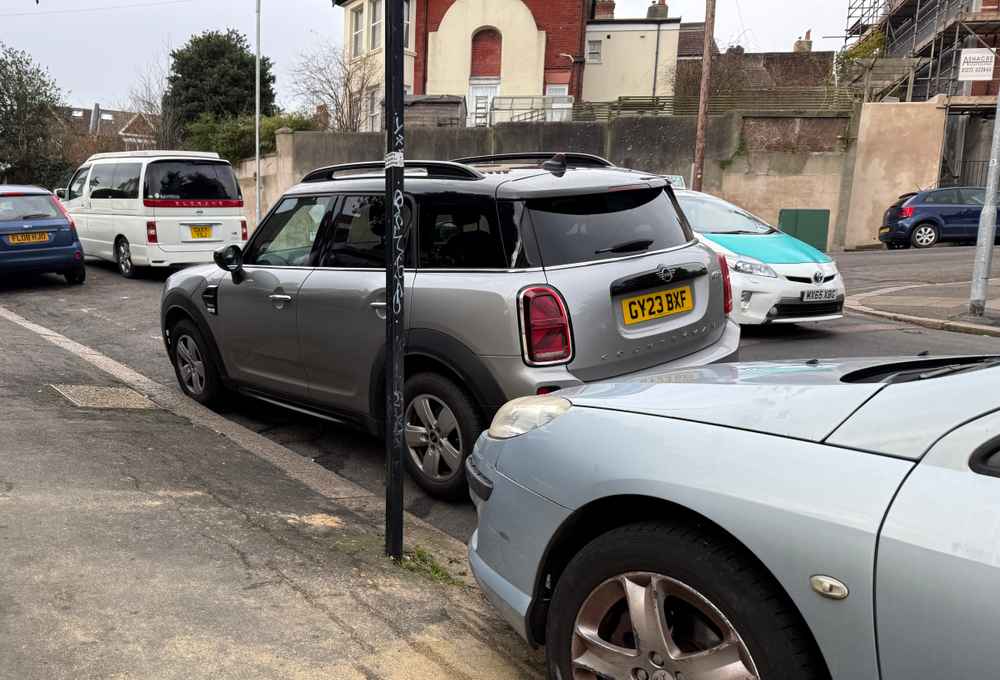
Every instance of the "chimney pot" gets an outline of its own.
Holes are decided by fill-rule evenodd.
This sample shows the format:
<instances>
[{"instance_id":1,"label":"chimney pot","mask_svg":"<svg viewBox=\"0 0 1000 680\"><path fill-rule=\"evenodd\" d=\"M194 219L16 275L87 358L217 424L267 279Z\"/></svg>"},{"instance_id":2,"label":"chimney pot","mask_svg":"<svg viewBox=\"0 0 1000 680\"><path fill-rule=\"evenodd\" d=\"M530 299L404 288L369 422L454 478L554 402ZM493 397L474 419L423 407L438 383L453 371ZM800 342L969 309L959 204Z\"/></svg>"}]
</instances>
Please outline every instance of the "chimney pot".
<instances>
[{"instance_id":1,"label":"chimney pot","mask_svg":"<svg viewBox=\"0 0 1000 680\"><path fill-rule=\"evenodd\" d=\"M647 14L647 18L654 19L665 19L669 18L669 9L666 0L654 0L653 4L648 9Z\"/></svg>"},{"instance_id":2,"label":"chimney pot","mask_svg":"<svg viewBox=\"0 0 1000 680\"><path fill-rule=\"evenodd\" d=\"M597 0L595 8L595 19L615 19L616 0Z\"/></svg>"}]
</instances>

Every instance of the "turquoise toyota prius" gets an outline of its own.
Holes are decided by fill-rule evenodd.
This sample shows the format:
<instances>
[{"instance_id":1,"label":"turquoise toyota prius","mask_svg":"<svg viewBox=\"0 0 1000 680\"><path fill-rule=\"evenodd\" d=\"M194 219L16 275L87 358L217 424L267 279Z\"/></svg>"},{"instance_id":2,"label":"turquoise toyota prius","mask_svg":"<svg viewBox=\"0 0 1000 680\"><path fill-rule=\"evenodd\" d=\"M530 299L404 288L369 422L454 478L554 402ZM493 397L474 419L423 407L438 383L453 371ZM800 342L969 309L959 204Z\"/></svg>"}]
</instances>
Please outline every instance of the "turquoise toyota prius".
<instances>
[{"instance_id":1,"label":"turquoise toyota prius","mask_svg":"<svg viewBox=\"0 0 1000 680\"><path fill-rule=\"evenodd\" d=\"M777 229L750 213L730 203L706 194L692 191L677 191L677 197L690 223L701 241L727 259L731 272L734 301L733 320L741 324L798 323L830 320L842 317L845 298L845 286L835 262L823 252Z\"/></svg>"}]
</instances>

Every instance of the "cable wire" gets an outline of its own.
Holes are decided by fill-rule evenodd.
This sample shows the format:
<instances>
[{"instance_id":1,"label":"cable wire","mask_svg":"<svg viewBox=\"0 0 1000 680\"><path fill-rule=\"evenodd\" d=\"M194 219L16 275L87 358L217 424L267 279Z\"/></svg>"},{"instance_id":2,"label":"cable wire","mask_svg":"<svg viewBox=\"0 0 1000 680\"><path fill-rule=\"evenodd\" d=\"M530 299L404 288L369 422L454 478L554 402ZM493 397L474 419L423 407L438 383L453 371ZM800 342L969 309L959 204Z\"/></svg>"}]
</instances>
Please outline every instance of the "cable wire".
<instances>
[{"instance_id":1,"label":"cable wire","mask_svg":"<svg viewBox=\"0 0 1000 680\"><path fill-rule=\"evenodd\" d=\"M187 4L195 0L160 0L156 2L147 2L138 4L106 6L87 8L52 10L29 11L12 13L0 13L0 18L71 14L85 13L116 10L135 9L155 7L170 5Z\"/></svg>"}]
</instances>

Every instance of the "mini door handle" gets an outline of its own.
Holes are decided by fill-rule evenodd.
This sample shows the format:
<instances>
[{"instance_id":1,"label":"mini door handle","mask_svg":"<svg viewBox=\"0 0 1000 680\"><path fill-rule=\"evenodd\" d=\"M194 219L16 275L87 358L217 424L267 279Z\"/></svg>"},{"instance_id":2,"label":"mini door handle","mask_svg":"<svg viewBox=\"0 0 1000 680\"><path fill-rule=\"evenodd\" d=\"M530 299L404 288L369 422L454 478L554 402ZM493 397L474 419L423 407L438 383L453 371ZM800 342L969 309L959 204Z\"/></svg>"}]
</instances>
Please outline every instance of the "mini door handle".
<instances>
[{"instance_id":1,"label":"mini door handle","mask_svg":"<svg viewBox=\"0 0 1000 680\"><path fill-rule=\"evenodd\" d=\"M293 298L289 295L277 294L273 294L269 296L269 300L276 302L291 302Z\"/></svg>"},{"instance_id":2,"label":"mini door handle","mask_svg":"<svg viewBox=\"0 0 1000 680\"><path fill-rule=\"evenodd\" d=\"M386 302L370 302L370 307L377 310L384 310L388 307Z\"/></svg>"}]
</instances>

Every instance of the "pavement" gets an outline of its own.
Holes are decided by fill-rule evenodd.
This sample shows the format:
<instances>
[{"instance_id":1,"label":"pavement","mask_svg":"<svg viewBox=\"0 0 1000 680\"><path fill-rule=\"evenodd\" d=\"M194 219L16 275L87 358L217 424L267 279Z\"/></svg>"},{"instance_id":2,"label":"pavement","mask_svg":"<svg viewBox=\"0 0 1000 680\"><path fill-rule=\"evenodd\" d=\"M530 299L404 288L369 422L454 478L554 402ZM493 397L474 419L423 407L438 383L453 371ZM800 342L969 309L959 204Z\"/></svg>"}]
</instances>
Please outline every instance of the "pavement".
<instances>
[{"instance_id":1,"label":"pavement","mask_svg":"<svg viewBox=\"0 0 1000 680\"><path fill-rule=\"evenodd\" d=\"M0 679L23 680L162 678L286 678L306 680L336 678L542 678L542 661L496 616L468 577L462 544L417 519L408 517L410 559L399 565L382 557L381 499L263 436L180 397L179 393L86 346L0 307L0 399L4 405L0 436Z\"/></svg>"}]
</instances>

